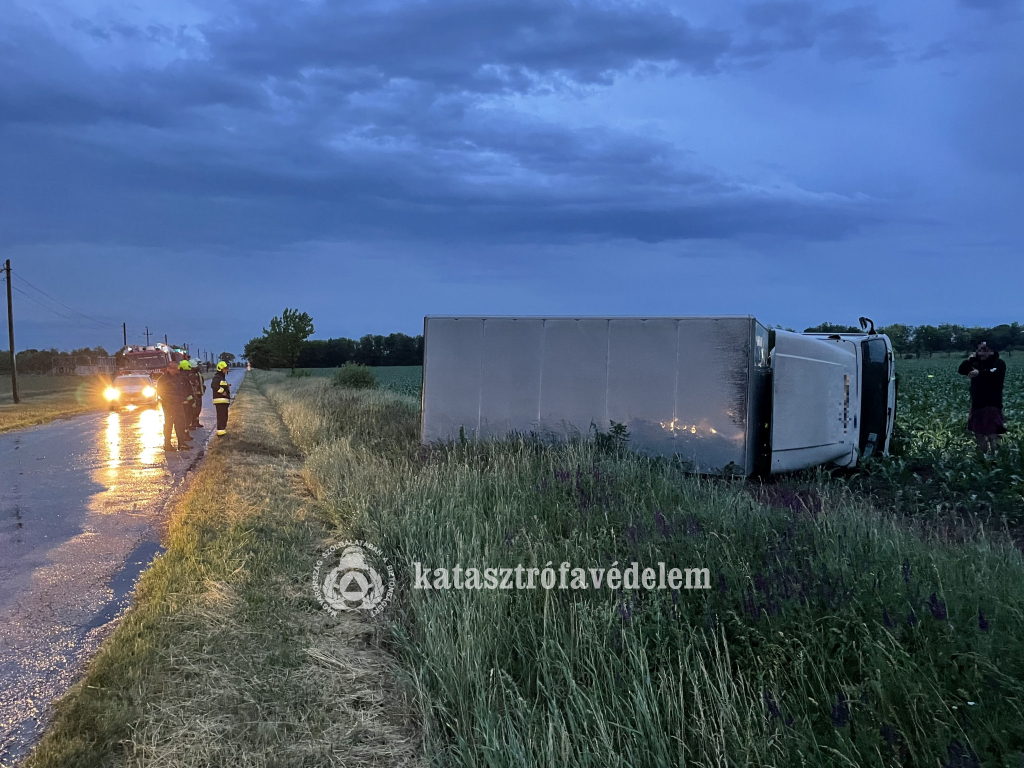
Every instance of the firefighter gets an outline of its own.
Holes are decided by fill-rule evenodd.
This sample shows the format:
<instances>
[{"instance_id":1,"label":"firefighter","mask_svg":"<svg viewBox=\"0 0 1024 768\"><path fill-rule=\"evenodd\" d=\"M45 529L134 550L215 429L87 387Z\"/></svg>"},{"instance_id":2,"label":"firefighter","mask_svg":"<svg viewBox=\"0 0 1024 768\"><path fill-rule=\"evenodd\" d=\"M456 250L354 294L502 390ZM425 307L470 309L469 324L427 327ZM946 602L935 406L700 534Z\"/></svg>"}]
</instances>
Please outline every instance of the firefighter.
<instances>
[{"instance_id":1,"label":"firefighter","mask_svg":"<svg viewBox=\"0 0 1024 768\"><path fill-rule=\"evenodd\" d=\"M198 365L194 363L186 356L184 362L188 364L188 368L186 371L186 377L190 385L191 391L193 398L191 402L191 410L186 414L189 418L189 430L202 428L199 418L202 408L202 398L205 391L205 384L203 380L202 375L198 369Z\"/></svg>"},{"instance_id":2,"label":"firefighter","mask_svg":"<svg viewBox=\"0 0 1024 768\"><path fill-rule=\"evenodd\" d=\"M164 415L164 451L188 450L191 446L192 440L187 430L186 408L190 408L191 387L185 380L180 363L168 362L165 371L156 382ZM176 449L171 442L172 428L176 436L178 445Z\"/></svg>"},{"instance_id":3,"label":"firefighter","mask_svg":"<svg viewBox=\"0 0 1024 768\"><path fill-rule=\"evenodd\" d=\"M213 402L215 406L217 418L216 435L221 436L226 435L226 430L231 399L230 392L230 386L226 379L226 372L229 365L224 361L219 361L216 366L216 371L211 382Z\"/></svg>"}]
</instances>

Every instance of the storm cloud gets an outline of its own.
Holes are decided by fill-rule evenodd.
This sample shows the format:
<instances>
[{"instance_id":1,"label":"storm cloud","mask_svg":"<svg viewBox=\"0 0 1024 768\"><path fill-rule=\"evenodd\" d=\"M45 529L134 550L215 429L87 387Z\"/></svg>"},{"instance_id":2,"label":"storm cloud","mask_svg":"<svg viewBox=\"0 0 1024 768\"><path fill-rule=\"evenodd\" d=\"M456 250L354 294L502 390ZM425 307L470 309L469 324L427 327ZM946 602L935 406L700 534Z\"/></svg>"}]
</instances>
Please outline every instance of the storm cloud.
<instances>
[{"instance_id":1,"label":"storm cloud","mask_svg":"<svg viewBox=\"0 0 1024 768\"><path fill-rule=\"evenodd\" d=\"M894 248L901 253L949 256L955 243L987 243L1009 249L1020 235L1011 213L1020 196L1019 102L999 94L1020 94L1019 3L1005 0L949 0L945 4L776 1L694 7L686 4L520 0L411 2L235 1L146 3L0 0L0 245L21 253L54 254L72 247L224 253L235 259L300 249L303 243L363 244L366 253L397 248L410 260L436 265L437 275L511 249L527 262L544 248L583 248L634 243L638 259L646 248L703 243L704 252L787 260L816 247L821 254Z\"/></svg>"},{"instance_id":2,"label":"storm cloud","mask_svg":"<svg viewBox=\"0 0 1024 768\"><path fill-rule=\"evenodd\" d=\"M188 24L132 22L106 14L44 18L30 7L13 8L0 46L0 116L4 140L3 161L24 184L4 187L6 225L11 238L64 237L158 244L177 231L180 242L278 242L390 232L408 236L559 240L574 237L627 237L644 241L757 233L804 237L839 237L885 214L868 200L826 192L766 189L699 163L669 140L603 126L573 127L516 110L513 98L558 94L570 100L629 78L685 76L711 78L726 68L749 65L750 59L820 44L823 56L891 57L874 16L861 9L821 14L805 3L769 3L749 7L747 41L727 28L692 23L667 6L549 2L459 2L442 3L243 3L219 5L207 18Z\"/></svg>"}]
</instances>

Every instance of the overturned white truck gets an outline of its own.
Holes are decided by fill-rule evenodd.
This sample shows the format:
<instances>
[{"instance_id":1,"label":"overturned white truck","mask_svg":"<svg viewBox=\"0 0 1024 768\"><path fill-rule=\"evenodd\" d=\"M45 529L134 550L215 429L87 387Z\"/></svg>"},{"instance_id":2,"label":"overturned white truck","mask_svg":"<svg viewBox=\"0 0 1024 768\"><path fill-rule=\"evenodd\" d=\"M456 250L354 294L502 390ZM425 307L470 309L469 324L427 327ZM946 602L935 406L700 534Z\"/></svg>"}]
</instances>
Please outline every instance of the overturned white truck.
<instances>
[{"instance_id":1,"label":"overturned white truck","mask_svg":"<svg viewBox=\"0 0 1024 768\"><path fill-rule=\"evenodd\" d=\"M887 453L894 419L896 390L891 341L872 327L862 334L805 334L769 329L750 316L692 317L425 317L421 439L426 443L456 439L501 439L512 433L535 433L547 438L565 438L622 423L629 432L629 446L641 452L678 457L699 473L769 474L829 463L848 467L872 453Z\"/></svg>"}]
</instances>

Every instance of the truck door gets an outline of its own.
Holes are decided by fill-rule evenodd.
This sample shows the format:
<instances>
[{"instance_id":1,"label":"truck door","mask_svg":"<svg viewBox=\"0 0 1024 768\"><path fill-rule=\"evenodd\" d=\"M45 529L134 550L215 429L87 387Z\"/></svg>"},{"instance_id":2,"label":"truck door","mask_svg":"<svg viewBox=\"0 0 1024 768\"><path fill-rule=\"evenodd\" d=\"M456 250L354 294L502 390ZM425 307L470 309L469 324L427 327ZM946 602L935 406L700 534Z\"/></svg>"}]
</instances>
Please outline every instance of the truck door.
<instances>
[{"instance_id":1,"label":"truck door","mask_svg":"<svg viewBox=\"0 0 1024 768\"><path fill-rule=\"evenodd\" d=\"M859 447L862 457L866 458L874 454L887 454L888 443L893 413L894 389L891 354L885 337L874 337L862 342L862 391Z\"/></svg>"},{"instance_id":2,"label":"truck door","mask_svg":"<svg viewBox=\"0 0 1024 768\"><path fill-rule=\"evenodd\" d=\"M848 371L856 369L856 354L845 345L839 345L822 340L780 330L775 332L775 346L771 353L772 377L771 473L792 471L850 457L854 449L854 439L851 421L851 379Z\"/></svg>"}]
</instances>

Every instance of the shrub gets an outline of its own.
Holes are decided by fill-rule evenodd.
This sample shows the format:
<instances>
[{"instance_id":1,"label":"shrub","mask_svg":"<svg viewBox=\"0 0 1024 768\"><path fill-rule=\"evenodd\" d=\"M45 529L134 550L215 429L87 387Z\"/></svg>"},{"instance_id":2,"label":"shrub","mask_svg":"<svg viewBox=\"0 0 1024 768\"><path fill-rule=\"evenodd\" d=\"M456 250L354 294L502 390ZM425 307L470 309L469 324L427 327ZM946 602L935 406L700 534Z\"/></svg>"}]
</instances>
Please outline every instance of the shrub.
<instances>
[{"instance_id":1,"label":"shrub","mask_svg":"<svg viewBox=\"0 0 1024 768\"><path fill-rule=\"evenodd\" d=\"M366 366L349 362L340 367L333 378L334 386L350 389L375 389L377 385L376 377L371 369Z\"/></svg>"}]
</instances>

